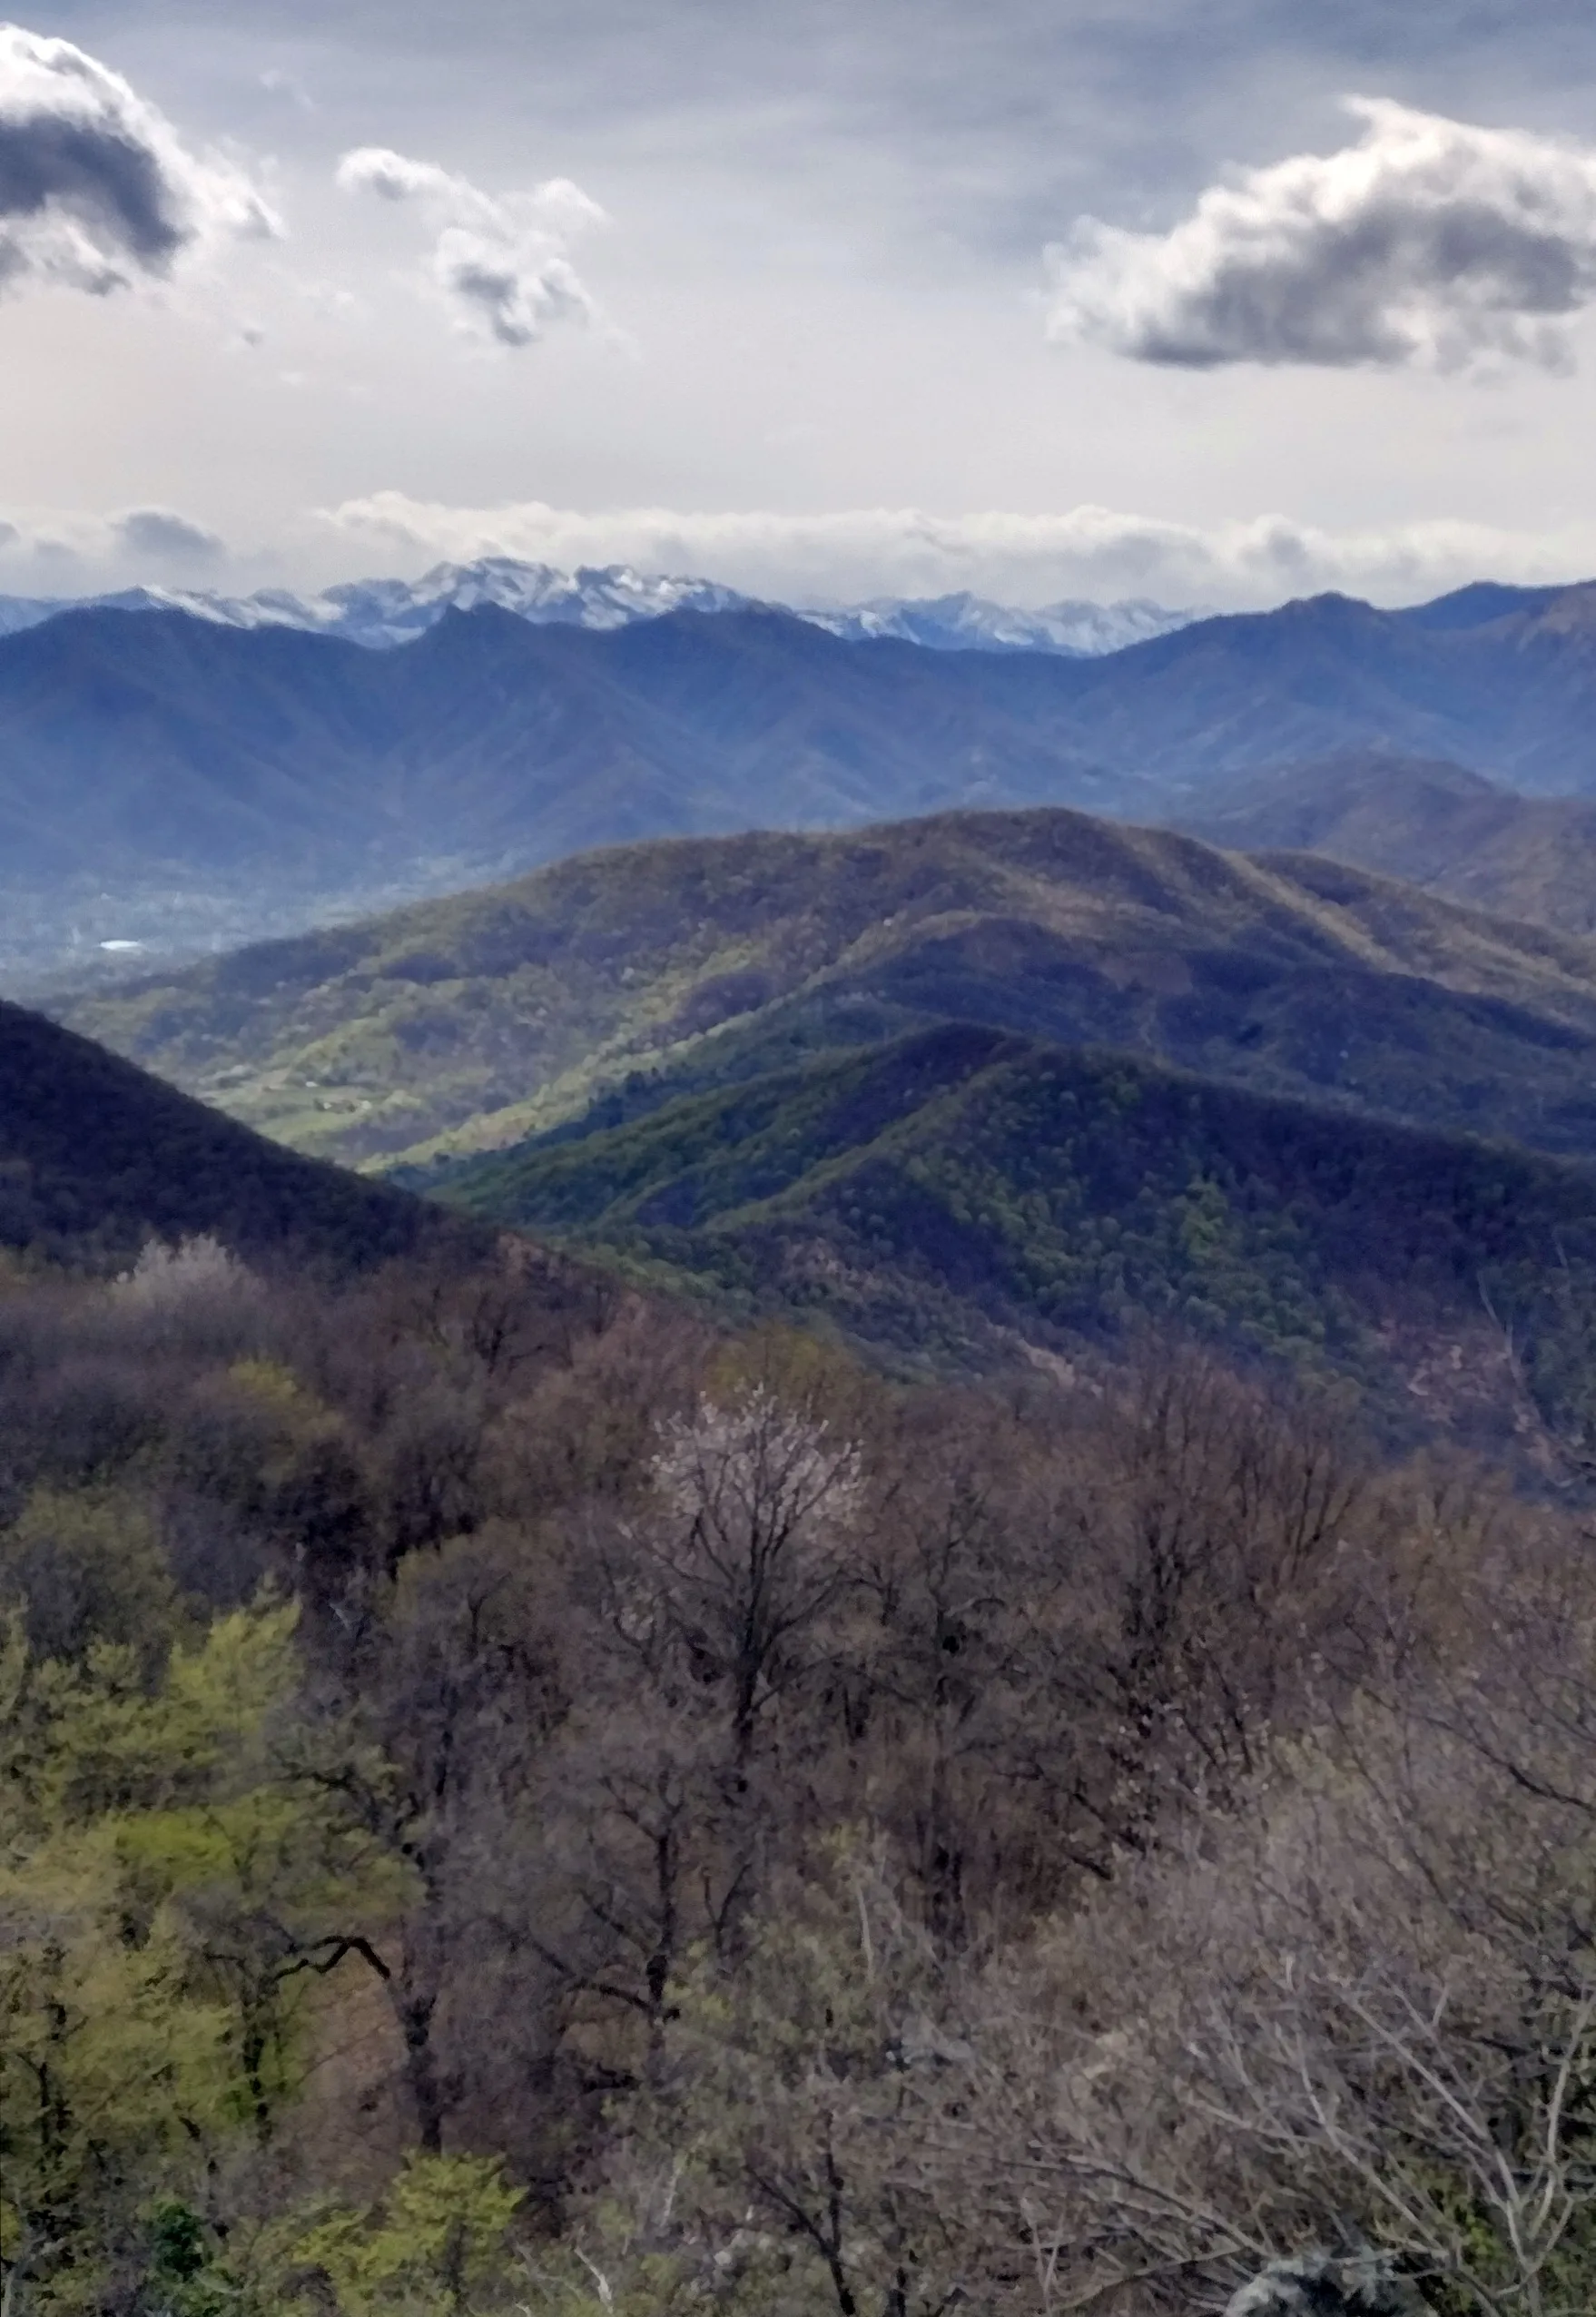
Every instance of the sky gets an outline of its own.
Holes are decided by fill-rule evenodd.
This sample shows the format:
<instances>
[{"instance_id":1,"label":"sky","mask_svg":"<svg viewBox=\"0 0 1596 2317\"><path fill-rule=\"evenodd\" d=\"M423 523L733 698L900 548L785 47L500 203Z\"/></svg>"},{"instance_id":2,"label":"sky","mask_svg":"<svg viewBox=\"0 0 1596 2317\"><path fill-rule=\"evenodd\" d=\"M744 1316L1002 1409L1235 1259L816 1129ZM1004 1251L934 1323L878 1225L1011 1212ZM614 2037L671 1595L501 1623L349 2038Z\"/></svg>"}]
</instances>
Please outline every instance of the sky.
<instances>
[{"instance_id":1,"label":"sky","mask_svg":"<svg viewBox=\"0 0 1596 2317\"><path fill-rule=\"evenodd\" d=\"M498 553L571 567L627 560L803 602L970 589L1018 604L1133 596L1225 609L1331 589L1407 602L1470 580L1596 577L1596 17L1582 0L1491 7L1465 0L73 0L0 29L0 592L74 595L116 585L304 588Z\"/></svg>"}]
</instances>

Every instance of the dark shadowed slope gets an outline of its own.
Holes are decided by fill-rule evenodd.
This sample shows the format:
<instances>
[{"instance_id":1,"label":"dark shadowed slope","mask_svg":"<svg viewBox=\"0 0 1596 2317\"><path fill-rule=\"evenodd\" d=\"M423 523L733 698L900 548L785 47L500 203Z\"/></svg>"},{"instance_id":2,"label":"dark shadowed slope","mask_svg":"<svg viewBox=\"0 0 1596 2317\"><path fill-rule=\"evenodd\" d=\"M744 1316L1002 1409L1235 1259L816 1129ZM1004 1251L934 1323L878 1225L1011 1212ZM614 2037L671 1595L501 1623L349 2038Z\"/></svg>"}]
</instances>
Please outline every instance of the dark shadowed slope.
<instances>
[{"instance_id":1,"label":"dark shadowed slope","mask_svg":"<svg viewBox=\"0 0 1596 2317\"><path fill-rule=\"evenodd\" d=\"M424 1204L394 1189L297 1156L241 1127L100 1048L34 1013L0 1002L0 1246L92 1260L135 1252L146 1237L213 1234L246 1256L284 1251L322 1265L359 1265L410 1249L436 1228Z\"/></svg>"},{"instance_id":2,"label":"dark shadowed slope","mask_svg":"<svg viewBox=\"0 0 1596 2317\"><path fill-rule=\"evenodd\" d=\"M1581 936L1596 932L1596 804L1575 798L1522 798L1454 764L1406 759L1376 750L1361 750L1309 763L1286 765L1216 783L1175 823L1215 844L1247 850L1306 849L1409 882L1466 904Z\"/></svg>"},{"instance_id":3,"label":"dark shadowed slope","mask_svg":"<svg viewBox=\"0 0 1596 2317\"><path fill-rule=\"evenodd\" d=\"M1274 1091L1332 1099L1438 1126L1519 1134L1558 1150L1596 1151L1596 947L1472 914L1375 877L1312 858L1245 861L1164 831L1119 827L1065 811L934 817L844 836L758 835L634 846L568 861L518 883L236 954L69 1006L73 1025L300 1148L363 1158L499 1146L574 1117L636 1074L746 1075L786 1056L954 1018L1060 1041L1118 1046Z\"/></svg>"}]
</instances>

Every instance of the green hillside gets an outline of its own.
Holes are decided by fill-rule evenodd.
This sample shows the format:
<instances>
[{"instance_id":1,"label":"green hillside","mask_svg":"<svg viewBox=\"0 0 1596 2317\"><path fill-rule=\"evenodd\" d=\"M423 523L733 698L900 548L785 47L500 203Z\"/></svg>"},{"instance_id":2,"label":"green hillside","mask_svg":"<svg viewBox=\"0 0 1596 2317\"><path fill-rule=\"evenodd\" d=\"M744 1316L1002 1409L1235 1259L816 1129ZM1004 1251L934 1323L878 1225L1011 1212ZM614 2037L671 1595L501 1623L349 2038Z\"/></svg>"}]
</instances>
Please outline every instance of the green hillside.
<instances>
[{"instance_id":1,"label":"green hillside","mask_svg":"<svg viewBox=\"0 0 1596 2317\"><path fill-rule=\"evenodd\" d=\"M1335 1101L1443 1129L1517 1134L1551 1150L1596 1156L1596 946L1473 913L1370 875L1309 858L1239 859L1167 831L1126 828L1062 810L942 815L841 836L770 834L653 843L581 856L509 884L300 939L261 945L172 974L60 1001L63 1019L251 1124L309 1152L372 1164L499 1149L580 1116L606 1093L629 1109L680 1086L769 1067L772 1053L805 1054L960 1019L1059 1043L1110 1046L1273 1093Z\"/></svg>"},{"instance_id":2,"label":"green hillside","mask_svg":"<svg viewBox=\"0 0 1596 2317\"><path fill-rule=\"evenodd\" d=\"M455 1173L444 1195L472 1214L601 1248L656 1276L695 1279L732 1308L803 1313L911 1365L986 1366L1023 1346L1062 1354L1163 1321L1246 1352L1358 1376L1390 1410L1442 1412L1510 1429L1523 1404L1502 1330L1513 1329L1524 1383L1560 1420L1581 1427L1587 1326L1596 1320L1596 1176L1508 1149L1415 1132L1253 1094L1108 1054L1074 1052L981 1029L951 1026L865 1051L772 1072L750 1084L683 1098L643 1120L473 1161Z\"/></svg>"}]
</instances>

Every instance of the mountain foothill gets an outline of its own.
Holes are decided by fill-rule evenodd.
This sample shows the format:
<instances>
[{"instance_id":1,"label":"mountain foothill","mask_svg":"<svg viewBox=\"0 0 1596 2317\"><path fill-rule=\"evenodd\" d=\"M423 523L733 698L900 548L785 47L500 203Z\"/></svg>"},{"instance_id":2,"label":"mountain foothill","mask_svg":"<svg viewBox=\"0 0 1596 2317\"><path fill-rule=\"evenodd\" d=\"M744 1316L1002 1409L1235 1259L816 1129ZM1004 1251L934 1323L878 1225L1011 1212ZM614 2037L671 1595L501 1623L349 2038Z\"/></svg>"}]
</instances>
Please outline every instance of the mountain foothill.
<instances>
[{"instance_id":1,"label":"mountain foothill","mask_svg":"<svg viewBox=\"0 0 1596 2317\"><path fill-rule=\"evenodd\" d=\"M848 833L660 839L575 856L519 880L54 1001L63 1020L265 1135L430 1196L478 1225L523 1231L723 1316L816 1325L902 1374L980 1374L1029 1360L1108 1356L1153 1318L1253 1359L1345 1376L1399 1436L1441 1418L1495 1441L1577 1426L1574 1342L1596 1260L1596 943L1460 904L1311 853L1227 853L1187 835L1053 808L931 815Z\"/></svg>"}]
</instances>

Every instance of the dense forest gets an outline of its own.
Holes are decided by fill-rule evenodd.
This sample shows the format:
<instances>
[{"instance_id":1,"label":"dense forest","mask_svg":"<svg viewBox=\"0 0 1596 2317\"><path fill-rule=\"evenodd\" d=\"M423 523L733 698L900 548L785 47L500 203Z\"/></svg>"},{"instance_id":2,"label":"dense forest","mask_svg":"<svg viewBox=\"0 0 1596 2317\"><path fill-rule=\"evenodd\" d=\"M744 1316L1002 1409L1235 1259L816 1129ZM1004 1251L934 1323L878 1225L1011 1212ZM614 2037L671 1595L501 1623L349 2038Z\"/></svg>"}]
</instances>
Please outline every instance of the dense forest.
<instances>
[{"instance_id":1,"label":"dense forest","mask_svg":"<svg viewBox=\"0 0 1596 2317\"><path fill-rule=\"evenodd\" d=\"M1528 1494L1460 1460L1376 1455L1336 1380L1242 1374L1187 1337L1142 1336L1100 1374L909 1388L802 1335L727 1331L530 1249L444 1244L319 1277L197 1237L98 1269L17 1261L1 1282L0 2255L7 2316L368 2317L392 2311L503 2317L912 2317L1217 2311L1273 2263L1288 2305L1573 2317L1596 2302L1596 1687L1589 1671L1596 1584L1578 1478Z\"/></svg>"},{"instance_id":2,"label":"dense forest","mask_svg":"<svg viewBox=\"0 0 1596 2317\"><path fill-rule=\"evenodd\" d=\"M1596 1177L1512 1146L1425 1134L1097 1053L951 1024L883 1046L823 1057L665 1104L612 1126L610 1102L566 1129L432 1178L438 1195L477 1218L542 1232L742 1316L787 1316L826 1328L904 1375L990 1373L1017 1362L1116 1356L1150 1325L1170 1325L1238 1358L1343 1380L1394 1441L1438 1429L1502 1455L1546 1458L1595 1435L1591 1329L1596 1308Z\"/></svg>"}]
</instances>

